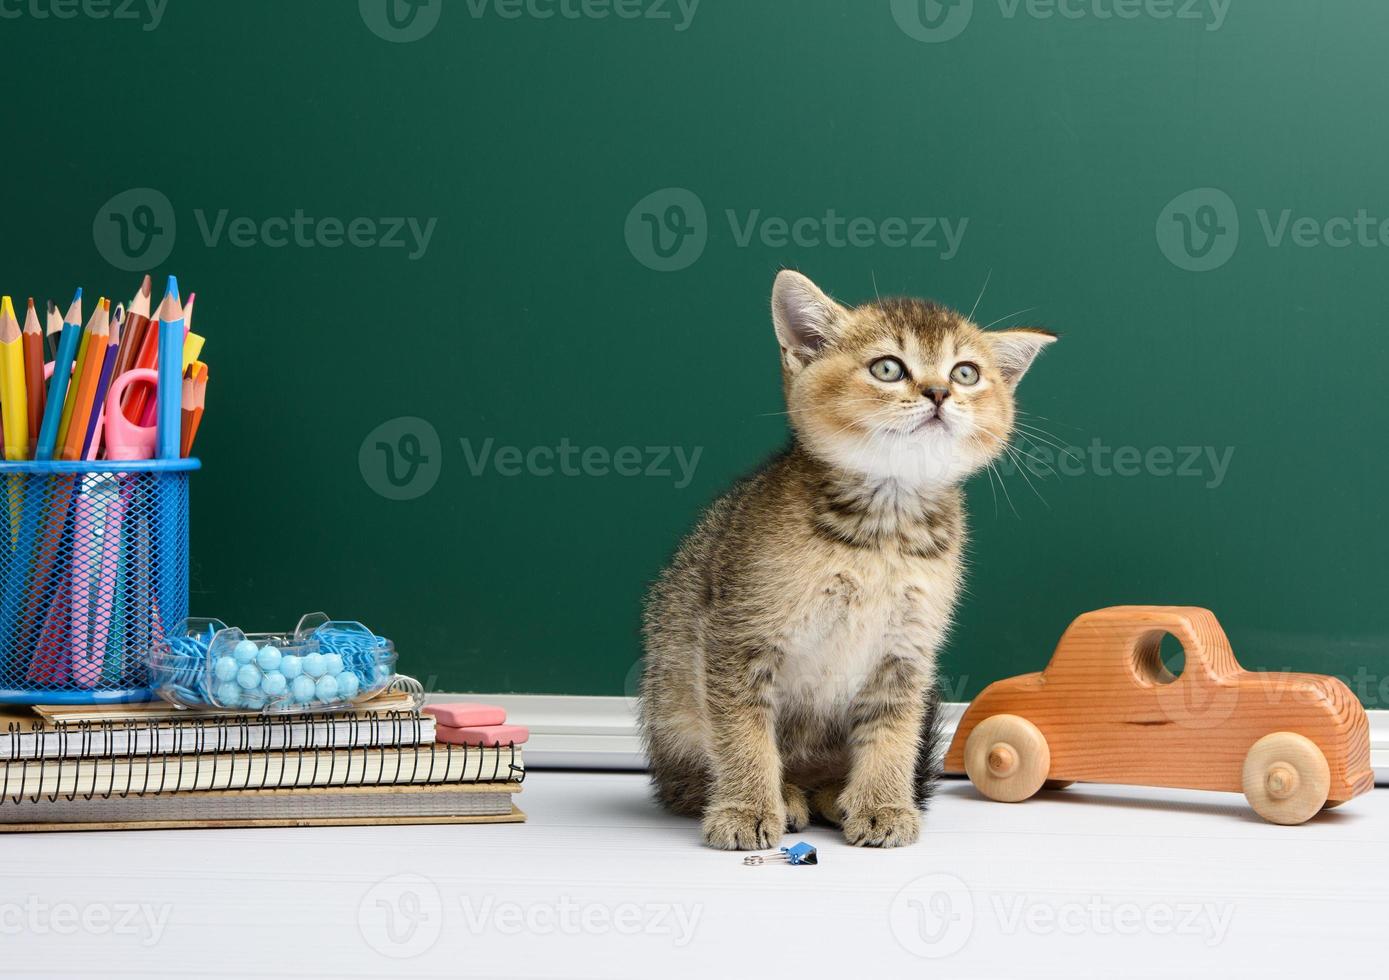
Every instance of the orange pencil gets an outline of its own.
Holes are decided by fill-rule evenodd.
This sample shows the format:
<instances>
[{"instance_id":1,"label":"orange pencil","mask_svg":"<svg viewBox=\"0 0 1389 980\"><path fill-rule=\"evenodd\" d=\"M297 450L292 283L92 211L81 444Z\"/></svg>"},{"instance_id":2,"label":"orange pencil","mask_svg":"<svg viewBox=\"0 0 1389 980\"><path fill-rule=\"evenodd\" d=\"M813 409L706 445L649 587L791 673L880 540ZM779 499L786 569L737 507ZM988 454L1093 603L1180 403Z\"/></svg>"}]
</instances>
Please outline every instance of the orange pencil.
<instances>
[{"instance_id":1,"label":"orange pencil","mask_svg":"<svg viewBox=\"0 0 1389 980\"><path fill-rule=\"evenodd\" d=\"M206 364L195 361L190 366L185 376L182 407L181 455L186 458L191 455L192 446L196 437L204 411L208 372Z\"/></svg>"},{"instance_id":2,"label":"orange pencil","mask_svg":"<svg viewBox=\"0 0 1389 980\"><path fill-rule=\"evenodd\" d=\"M28 405L28 422L31 441L37 439L46 402L46 387L44 373L43 335L35 308L34 299L29 297L23 334L26 386Z\"/></svg>"},{"instance_id":3,"label":"orange pencil","mask_svg":"<svg viewBox=\"0 0 1389 980\"><path fill-rule=\"evenodd\" d=\"M80 460L90 417L94 407L94 399L109 340L109 301L103 298L94 317L95 322L89 330L85 356L83 362L67 430L62 439L59 460Z\"/></svg>"}]
</instances>

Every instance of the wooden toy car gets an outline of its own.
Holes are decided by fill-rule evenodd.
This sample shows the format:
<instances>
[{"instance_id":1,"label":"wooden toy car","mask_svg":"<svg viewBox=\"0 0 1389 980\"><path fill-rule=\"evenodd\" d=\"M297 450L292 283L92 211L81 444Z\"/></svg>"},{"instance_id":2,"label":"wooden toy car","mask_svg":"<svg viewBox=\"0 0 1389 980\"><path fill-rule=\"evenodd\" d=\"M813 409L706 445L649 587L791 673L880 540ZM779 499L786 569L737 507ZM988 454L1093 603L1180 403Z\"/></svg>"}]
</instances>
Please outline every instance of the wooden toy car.
<instances>
[{"instance_id":1,"label":"wooden toy car","mask_svg":"<svg viewBox=\"0 0 1389 980\"><path fill-rule=\"evenodd\" d=\"M1374 778L1370 763L1368 719L1362 706L1343 682L1316 674L1249 672L1239 666L1223 630L1210 610L1192 607L1130 606L1109 608L1080 615L1066 630L1045 670L995 682L974 699L961 720L945 760L946 772L965 773L984 796L1007 803L1025 800L1044 788L1061 788L1077 780L1244 793L1256 813L1273 824L1299 824L1372 788ZM1164 634L1172 634L1185 648L1185 666L1177 677L1162 664L1160 645Z\"/></svg>"}]
</instances>

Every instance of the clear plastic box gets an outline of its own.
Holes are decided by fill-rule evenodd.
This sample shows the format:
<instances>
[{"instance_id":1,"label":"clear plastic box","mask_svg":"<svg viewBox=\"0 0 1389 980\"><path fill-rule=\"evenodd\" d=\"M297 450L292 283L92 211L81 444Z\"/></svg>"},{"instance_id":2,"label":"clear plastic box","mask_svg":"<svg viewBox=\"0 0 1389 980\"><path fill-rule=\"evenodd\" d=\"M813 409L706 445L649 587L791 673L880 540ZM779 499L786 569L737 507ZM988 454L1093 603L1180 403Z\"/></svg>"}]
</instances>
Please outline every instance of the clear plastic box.
<instances>
[{"instance_id":1,"label":"clear plastic box","mask_svg":"<svg viewBox=\"0 0 1389 980\"><path fill-rule=\"evenodd\" d=\"M349 706L377 695L394 680L397 655L392 642L376 635L359 622L330 620L323 612L303 616L292 633L248 633L214 619L186 618L150 654L151 679L159 696L172 703L189 708L212 708L243 713L303 713L327 711Z\"/></svg>"}]
</instances>

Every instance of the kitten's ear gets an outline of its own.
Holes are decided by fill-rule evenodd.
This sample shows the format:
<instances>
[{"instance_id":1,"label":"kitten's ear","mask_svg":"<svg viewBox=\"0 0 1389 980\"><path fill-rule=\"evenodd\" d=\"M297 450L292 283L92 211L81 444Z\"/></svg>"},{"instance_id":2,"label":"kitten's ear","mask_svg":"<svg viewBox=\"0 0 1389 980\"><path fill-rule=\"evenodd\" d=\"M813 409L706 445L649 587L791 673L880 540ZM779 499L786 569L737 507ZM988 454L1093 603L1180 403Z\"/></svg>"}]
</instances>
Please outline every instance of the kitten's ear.
<instances>
[{"instance_id":1,"label":"kitten's ear","mask_svg":"<svg viewBox=\"0 0 1389 980\"><path fill-rule=\"evenodd\" d=\"M1011 330L986 333L992 343L995 359L1008 385L1017 385L1039 354L1049 345L1059 339L1056 334L1039 329L1023 328Z\"/></svg>"},{"instance_id":2,"label":"kitten's ear","mask_svg":"<svg viewBox=\"0 0 1389 980\"><path fill-rule=\"evenodd\" d=\"M815 356L833 335L836 319L846 311L805 276L790 270L783 270L776 278L772 300L772 311L775 330L789 367L798 368Z\"/></svg>"}]
</instances>

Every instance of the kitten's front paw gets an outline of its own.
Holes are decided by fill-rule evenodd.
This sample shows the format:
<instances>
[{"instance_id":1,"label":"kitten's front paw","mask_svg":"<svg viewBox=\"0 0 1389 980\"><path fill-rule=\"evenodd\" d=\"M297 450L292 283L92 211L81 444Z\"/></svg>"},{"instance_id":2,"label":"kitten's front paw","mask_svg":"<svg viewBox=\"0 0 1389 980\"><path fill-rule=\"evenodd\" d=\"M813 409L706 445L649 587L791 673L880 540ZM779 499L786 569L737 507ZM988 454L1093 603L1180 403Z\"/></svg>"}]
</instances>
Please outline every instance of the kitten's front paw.
<instances>
[{"instance_id":1,"label":"kitten's front paw","mask_svg":"<svg viewBox=\"0 0 1389 980\"><path fill-rule=\"evenodd\" d=\"M786 830L793 833L801 831L809 824L811 815L809 800L804 789L791 783L785 783L783 787L783 798L787 816L785 822Z\"/></svg>"},{"instance_id":2,"label":"kitten's front paw","mask_svg":"<svg viewBox=\"0 0 1389 980\"><path fill-rule=\"evenodd\" d=\"M705 843L711 847L727 850L762 850L774 847L782 837L787 817L784 806L778 800L776 805L749 806L740 804L724 804L711 806L703 818L703 832Z\"/></svg>"},{"instance_id":3,"label":"kitten's front paw","mask_svg":"<svg viewBox=\"0 0 1389 980\"><path fill-rule=\"evenodd\" d=\"M917 841L920 833L921 813L913 807L884 806L882 807L854 809L847 812L842 827L845 838L851 845L871 847L892 847L909 846Z\"/></svg>"}]
</instances>

